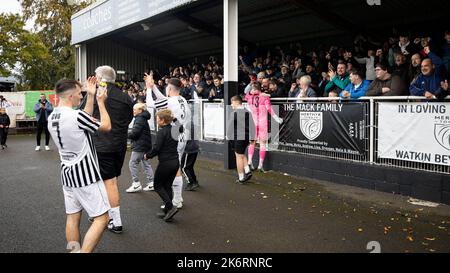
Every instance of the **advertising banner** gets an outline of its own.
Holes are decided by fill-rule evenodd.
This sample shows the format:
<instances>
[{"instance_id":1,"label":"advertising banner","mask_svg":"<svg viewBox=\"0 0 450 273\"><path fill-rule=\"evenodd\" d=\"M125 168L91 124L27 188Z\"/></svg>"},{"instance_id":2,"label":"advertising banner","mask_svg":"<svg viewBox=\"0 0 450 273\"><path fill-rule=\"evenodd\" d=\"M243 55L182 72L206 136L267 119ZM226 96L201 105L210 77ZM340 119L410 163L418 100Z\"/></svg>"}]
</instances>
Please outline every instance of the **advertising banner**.
<instances>
[{"instance_id":1,"label":"advertising banner","mask_svg":"<svg viewBox=\"0 0 450 273\"><path fill-rule=\"evenodd\" d=\"M285 103L280 105L280 112L284 122L281 127L279 139L279 149L297 150L308 149L309 153L316 151L320 154L328 152L364 156L366 151L367 137L367 103L363 102L359 103L315 103L292 102L294 103Z\"/></svg>"},{"instance_id":2,"label":"advertising banner","mask_svg":"<svg viewBox=\"0 0 450 273\"><path fill-rule=\"evenodd\" d=\"M393 159L450 166L450 103L419 102L405 103L384 102L379 104L378 127L378 158L384 158Z\"/></svg>"}]
</instances>

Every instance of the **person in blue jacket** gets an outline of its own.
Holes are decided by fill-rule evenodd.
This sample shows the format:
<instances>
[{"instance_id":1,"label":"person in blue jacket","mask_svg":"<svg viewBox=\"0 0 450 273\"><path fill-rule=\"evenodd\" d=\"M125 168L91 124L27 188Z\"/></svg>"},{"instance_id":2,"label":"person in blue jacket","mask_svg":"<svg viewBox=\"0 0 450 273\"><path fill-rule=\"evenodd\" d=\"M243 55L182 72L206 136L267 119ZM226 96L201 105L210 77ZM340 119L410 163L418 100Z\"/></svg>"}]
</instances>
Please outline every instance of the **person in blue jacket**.
<instances>
[{"instance_id":1,"label":"person in blue jacket","mask_svg":"<svg viewBox=\"0 0 450 273\"><path fill-rule=\"evenodd\" d=\"M34 112L36 113L37 129L36 141L37 145L35 149L37 151L41 150L40 149L41 136L42 132L45 132L45 150L48 151L50 150L49 145L50 138L50 134L48 129L47 126L48 116L52 113L53 109L53 107L51 103L46 99L46 96L43 92L40 96L40 100L34 105Z\"/></svg>"},{"instance_id":2,"label":"person in blue jacket","mask_svg":"<svg viewBox=\"0 0 450 273\"><path fill-rule=\"evenodd\" d=\"M425 47L424 50L429 56L423 60L421 64L421 73L416 79L411 82L410 89L410 94L416 96L424 96L428 99L436 98L440 99L446 96L448 92L442 86L444 81L443 72L443 62L437 55L432 52L430 52L429 47Z\"/></svg>"},{"instance_id":3,"label":"person in blue jacket","mask_svg":"<svg viewBox=\"0 0 450 273\"><path fill-rule=\"evenodd\" d=\"M350 74L350 82L340 94L340 97L346 99L357 99L361 97L365 96L366 93L370 85L370 83L368 80L364 80L364 76L363 75L360 71L356 70L352 70Z\"/></svg>"}]
</instances>

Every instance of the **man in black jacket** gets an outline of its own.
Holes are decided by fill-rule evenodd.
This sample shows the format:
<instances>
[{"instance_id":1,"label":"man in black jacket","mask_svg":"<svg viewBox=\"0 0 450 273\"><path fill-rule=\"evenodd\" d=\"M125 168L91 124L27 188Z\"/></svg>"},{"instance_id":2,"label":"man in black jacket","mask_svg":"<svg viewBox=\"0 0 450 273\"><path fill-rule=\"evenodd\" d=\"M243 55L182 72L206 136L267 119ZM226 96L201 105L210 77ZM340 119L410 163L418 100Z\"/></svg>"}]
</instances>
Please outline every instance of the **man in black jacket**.
<instances>
[{"instance_id":1,"label":"man in black jacket","mask_svg":"<svg viewBox=\"0 0 450 273\"><path fill-rule=\"evenodd\" d=\"M223 99L224 92L224 88L222 84L222 79L219 77L217 77L213 79L214 86L210 92L209 94L209 98L208 98L210 101L216 99Z\"/></svg>"},{"instance_id":2,"label":"man in black jacket","mask_svg":"<svg viewBox=\"0 0 450 273\"><path fill-rule=\"evenodd\" d=\"M269 94L271 98L282 98L287 97L287 93L286 95L285 92L284 85L279 86L279 83L275 80L271 80L269 83L269 87L268 94Z\"/></svg>"},{"instance_id":3,"label":"man in black jacket","mask_svg":"<svg viewBox=\"0 0 450 273\"><path fill-rule=\"evenodd\" d=\"M406 62L406 58L403 54L399 53L395 55L395 66L394 66L392 75L397 76L399 76L402 80L404 84L408 89L410 84L409 79L409 66Z\"/></svg>"},{"instance_id":4,"label":"man in black jacket","mask_svg":"<svg viewBox=\"0 0 450 273\"><path fill-rule=\"evenodd\" d=\"M142 103L136 103L133 108L133 114L135 118L132 130L128 135L128 137L132 142L132 152L129 163L129 167L132 178L132 185L125 191L128 193L134 193L142 190L146 191L150 191L154 190L153 180L154 176L153 170L149 162L143 159L145 153L151 151L152 147L151 134L148 122L151 116L149 112L146 109L146 104ZM138 167L142 164L144 172L147 178L147 184L143 189L139 177L139 172Z\"/></svg>"},{"instance_id":5,"label":"man in black jacket","mask_svg":"<svg viewBox=\"0 0 450 273\"><path fill-rule=\"evenodd\" d=\"M1 148L3 149L7 147L6 143L8 132L8 131L10 124L10 119L8 115L6 113L6 109L4 108L0 108L0 136Z\"/></svg>"},{"instance_id":6,"label":"man in black jacket","mask_svg":"<svg viewBox=\"0 0 450 273\"><path fill-rule=\"evenodd\" d=\"M95 70L97 81L99 88L107 88L107 97L105 105L111 120L112 130L107 133L98 133L93 136L94 143L98 157L101 175L106 187L111 208L109 212L110 220L108 224L108 229L115 233L122 233L122 225L120 213L120 209L118 185L118 178L121 174L121 170L124 162L127 146L128 127L133 117L132 111L133 104L129 96L121 91L115 84L116 76L115 70L108 66L101 66ZM99 109L95 100L93 109L83 109L89 114L93 114L93 117L99 119Z\"/></svg>"}]
</instances>

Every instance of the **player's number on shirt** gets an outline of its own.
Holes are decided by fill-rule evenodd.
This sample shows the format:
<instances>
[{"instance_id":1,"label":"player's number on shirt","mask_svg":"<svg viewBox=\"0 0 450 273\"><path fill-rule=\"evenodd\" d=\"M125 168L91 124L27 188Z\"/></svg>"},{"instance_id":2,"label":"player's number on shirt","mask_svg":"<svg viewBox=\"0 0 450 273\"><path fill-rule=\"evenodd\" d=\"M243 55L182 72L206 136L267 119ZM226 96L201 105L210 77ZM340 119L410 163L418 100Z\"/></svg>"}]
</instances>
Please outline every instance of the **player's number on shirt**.
<instances>
[{"instance_id":1,"label":"player's number on shirt","mask_svg":"<svg viewBox=\"0 0 450 273\"><path fill-rule=\"evenodd\" d=\"M258 108L259 106L259 97L257 97L259 96L255 97L253 102L255 107Z\"/></svg>"},{"instance_id":2,"label":"player's number on shirt","mask_svg":"<svg viewBox=\"0 0 450 273\"><path fill-rule=\"evenodd\" d=\"M183 121L184 120L186 116L186 111L185 106L183 102L184 101L179 101L180 103L180 107L182 111L182 113L180 117Z\"/></svg>"},{"instance_id":3,"label":"player's number on shirt","mask_svg":"<svg viewBox=\"0 0 450 273\"><path fill-rule=\"evenodd\" d=\"M55 114L52 118L52 127L56 129L59 145L60 143L61 148L63 148L63 146L60 133L60 123L59 125L60 114Z\"/></svg>"}]
</instances>

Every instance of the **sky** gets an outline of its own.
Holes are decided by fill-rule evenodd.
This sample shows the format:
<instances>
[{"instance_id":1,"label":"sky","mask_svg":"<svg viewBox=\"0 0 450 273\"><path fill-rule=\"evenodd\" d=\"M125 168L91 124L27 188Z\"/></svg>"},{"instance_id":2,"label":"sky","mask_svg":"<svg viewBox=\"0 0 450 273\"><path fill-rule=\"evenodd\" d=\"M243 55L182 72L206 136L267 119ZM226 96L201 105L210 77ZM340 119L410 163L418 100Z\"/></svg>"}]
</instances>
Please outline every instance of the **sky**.
<instances>
[{"instance_id":1,"label":"sky","mask_svg":"<svg viewBox=\"0 0 450 273\"><path fill-rule=\"evenodd\" d=\"M22 9L20 5L19 1L15 0L2 0L1 2L0 9L0 13L17 13L22 14ZM29 20L26 25L25 28L25 29L30 30L32 29L34 24L33 20Z\"/></svg>"}]
</instances>

